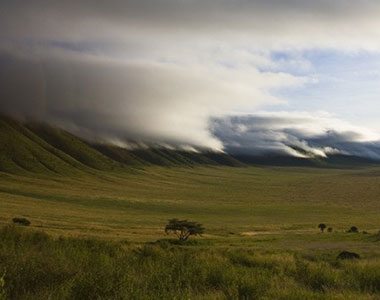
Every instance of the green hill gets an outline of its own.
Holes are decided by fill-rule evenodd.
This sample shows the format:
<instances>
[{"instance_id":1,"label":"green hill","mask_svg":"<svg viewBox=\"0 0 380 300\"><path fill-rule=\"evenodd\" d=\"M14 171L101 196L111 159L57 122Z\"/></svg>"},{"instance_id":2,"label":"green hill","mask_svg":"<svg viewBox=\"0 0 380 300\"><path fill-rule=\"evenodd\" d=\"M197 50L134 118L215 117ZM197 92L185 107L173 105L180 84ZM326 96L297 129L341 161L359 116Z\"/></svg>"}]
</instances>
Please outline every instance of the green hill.
<instances>
[{"instance_id":1,"label":"green hill","mask_svg":"<svg viewBox=\"0 0 380 300\"><path fill-rule=\"evenodd\" d=\"M237 167L245 165L227 154L208 151L202 152L193 152L181 150L175 150L163 148L141 148L129 150L115 146L102 144L93 145L93 147L103 154L114 160L127 165L134 166L148 165L169 166L190 166L203 165L216 166L220 165Z\"/></svg>"},{"instance_id":2,"label":"green hill","mask_svg":"<svg viewBox=\"0 0 380 300\"><path fill-rule=\"evenodd\" d=\"M5 172L14 173L54 173L63 174L87 170L85 166L64 152L56 148L31 131L20 123L10 119L3 117L0 120L0 170Z\"/></svg>"},{"instance_id":3,"label":"green hill","mask_svg":"<svg viewBox=\"0 0 380 300\"><path fill-rule=\"evenodd\" d=\"M106 171L119 171L128 167L156 165L163 166L182 166L211 165L242 166L239 161L225 154L208 152L202 153L172 150L161 148L142 148L130 150L112 145L104 144L92 144L64 130L40 123L23 123L7 117L1 116L0 121L0 171L17 174L22 173L70 174L81 172L91 172L95 170Z\"/></svg>"},{"instance_id":4,"label":"green hill","mask_svg":"<svg viewBox=\"0 0 380 300\"><path fill-rule=\"evenodd\" d=\"M0 121L0 171L11 173L69 174L81 172L108 171L121 171L131 167L156 166L174 167L179 166L192 167L201 165L214 166L226 166L237 167L251 165L287 166L334 168L374 165L378 163L368 159L341 155L337 155L326 158L315 158L309 159L281 156L264 156L258 157L247 155L235 156L219 152L205 150L201 152L176 150L160 147L128 149L109 144L95 144L84 140L62 129L39 123L23 123L7 117L1 116Z\"/></svg>"},{"instance_id":5,"label":"green hill","mask_svg":"<svg viewBox=\"0 0 380 300\"><path fill-rule=\"evenodd\" d=\"M44 124L30 123L24 126L55 148L65 153L82 164L94 169L107 171L110 170L114 170L121 167L121 165L108 157L100 153L79 138L61 129L52 127Z\"/></svg>"}]
</instances>

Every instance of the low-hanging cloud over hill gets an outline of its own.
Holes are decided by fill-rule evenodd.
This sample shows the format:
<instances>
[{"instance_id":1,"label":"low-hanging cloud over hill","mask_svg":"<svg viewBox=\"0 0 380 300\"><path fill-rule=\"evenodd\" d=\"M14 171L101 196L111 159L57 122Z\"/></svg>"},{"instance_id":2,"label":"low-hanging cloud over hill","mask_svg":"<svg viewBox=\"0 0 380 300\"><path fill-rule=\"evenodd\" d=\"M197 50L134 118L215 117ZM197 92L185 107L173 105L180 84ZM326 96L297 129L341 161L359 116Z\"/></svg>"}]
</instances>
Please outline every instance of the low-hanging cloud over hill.
<instances>
[{"instance_id":1,"label":"low-hanging cloud over hill","mask_svg":"<svg viewBox=\"0 0 380 300\"><path fill-rule=\"evenodd\" d=\"M316 83L318 78L302 71L310 68L310 61L296 55L289 59L275 59L272 54L279 51L300 52L315 49L331 49L342 53L363 51L380 52L380 3L376 1L315 1L285 0L253 1L197 0L184 1L172 0L112 0L104 2L85 0L32 0L26 1L6 0L0 2L0 112L20 117L53 123L89 139L103 140L122 144L129 140L145 143L154 143L177 147L211 148L216 150L261 152L272 151L295 155L303 155L294 149L300 147L317 155L325 155L332 151L359 153L376 156L377 144L355 136L363 132L342 121L340 129L325 127L317 133L301 130L288 125L299 121L297 114L289 114L283 124L279 117L252 115L260 109L287 103L287 99L276 92L282 89L295 89ZM238 111L251 115L244 117L227 117ZM310 124L320 124L318 120L309 117ZM279 128L273 129L273 122L280 122ZM256 127L259 119L263 122L262 127Z\"/></svg>"},{"instance_id":2,"label":"low-hanging cloud over hill","mask_svg":"<svg viewBox=\"0 0 380 300\"><path fill-rule=\"evenodd\" d=\"M365 128L353 126L326 113L320 112L312 114L303 112L281 112L273 113L264 112L248 115L236 115L212 120L212 130L214 134L223 144L226 151L230 154L259 156L266 155L280 155L302 157L326 157L337 154L356 156L380 160L380 140L378 135Z\"/></svg>"}]
</instances>

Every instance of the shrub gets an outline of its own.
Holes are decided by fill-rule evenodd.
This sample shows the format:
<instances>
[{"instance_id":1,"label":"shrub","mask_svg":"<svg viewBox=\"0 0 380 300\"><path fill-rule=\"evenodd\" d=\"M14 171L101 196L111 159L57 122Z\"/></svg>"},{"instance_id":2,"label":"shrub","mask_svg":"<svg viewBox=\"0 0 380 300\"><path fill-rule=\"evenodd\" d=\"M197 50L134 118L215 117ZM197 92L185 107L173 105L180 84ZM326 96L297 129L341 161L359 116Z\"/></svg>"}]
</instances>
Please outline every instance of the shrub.
<instances>
[{"instance_id":1,"label":"shrub","mask_svg":"<svg viewBox=\"0 0 380 300\"><path fill-rule=\"evenodd\" d=\"M20 218L16 217L12 219L13 223L25 226L29 226L31 223L28 219L24 218Z\"/></svg>"},{"instance_id":2,"label":"shrub","mask_svg":"<svg viewBox=\"0 0 380 300\"><path fill-rule=\"evenodd\" d=\"M360 257L360 255L356 253L347 251L342 251L337 257L337 259L359 259Z\"/></svg>"},{"instance_id":3,"label":"shrub","mask_svg":"<svg viewBox=\"0 0 380 300\"><path fill-rule=\"evenodd\" d=\"M332 229L334 228L330 227L326 230L330 233L334 230Z\"/></svg>"},{"instance_id":4,"label":"shrub","mask_svg":"<svg viewBox=\"0 0 380 300\"><path fill-rule=\"evenodd\" d=\"M351 228L347 231L350 233L358 233L359 231L357 227L355 226L351 226L353 227L349 227Z\"/></svg>"}]
</instances>

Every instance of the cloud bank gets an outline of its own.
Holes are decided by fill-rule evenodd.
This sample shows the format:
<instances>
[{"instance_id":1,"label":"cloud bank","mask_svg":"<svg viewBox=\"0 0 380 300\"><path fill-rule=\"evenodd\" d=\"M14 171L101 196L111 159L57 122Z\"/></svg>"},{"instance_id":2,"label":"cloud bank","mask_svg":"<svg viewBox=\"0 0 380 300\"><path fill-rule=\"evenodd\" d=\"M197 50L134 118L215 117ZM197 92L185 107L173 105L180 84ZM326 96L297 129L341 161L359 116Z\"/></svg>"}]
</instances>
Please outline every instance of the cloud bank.
<instances>
[{"instance_id":1,"label":"cloud bank","mask_svg":"<svg viewBox=\"0 0 380 300\"><path fill-rule=\"evenodd\" d=\"M222 118L237 112L253 113L262 107L287 102L275 92L282 89L297 88L316 82L314 77L283 71L288 67L301 70L309 68L309 63L300 57L284 62L272 58L274 51L301 51L309 49L335 49L339 51L380 51L380 3L375 0L350 1L344 0L329 1L281 0L256 1L240 0L233 1L221 0L112 0L104 2L85 0L28 0L2 0L0 6L0 112L53 123L88 138L123 143L128 140L177 146L205 147L220 150L229 150L235 142L248 149L250 135L245 135L246 141L236 141L234 119ZM281 148L296 155L300 155L283 145L275 145L262 138L263 146L253 148ZM312 141L303 136L286 132L287 139L297 139L311 145ZM210 119L219 119L219 128L210 127ZM310 146L315 151L325 153L327 148ZM226 128L227 119L231 126Z\"/></svg>"},{"instance_id":2,"label":"cloud bank","mask_svg":"<svg viewBox=\"0 0 380 300\"><path fill-rule=\"evenodd\" d=\"M236 115L212 120L212 129L215 136L221 140L227 152L236 155L259 156L292 156L304 158L320 157L325 158L332 155L348 155L380 160L380 140L379 135L365 128L351 125L323 112L318 112L313 114L302 112L278 112L274 113L263 112L250 115Z\"/></svg>"}]
</instances>

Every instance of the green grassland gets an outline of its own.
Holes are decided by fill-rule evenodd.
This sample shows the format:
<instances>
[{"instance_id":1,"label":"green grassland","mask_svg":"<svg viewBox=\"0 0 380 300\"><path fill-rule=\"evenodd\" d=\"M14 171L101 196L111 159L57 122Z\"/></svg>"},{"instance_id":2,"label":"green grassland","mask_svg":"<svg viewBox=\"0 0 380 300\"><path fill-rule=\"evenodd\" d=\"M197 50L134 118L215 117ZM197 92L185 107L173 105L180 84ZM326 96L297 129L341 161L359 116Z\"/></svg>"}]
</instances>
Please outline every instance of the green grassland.
<instances>
[{"instance_id":1,"label":"green grassland","mask_svg":"<svg viewBox=\"0 0 380 300\"><path fill-rule=\"evenodd\" d=\"M338 169L230 167L150 167L114 172L96 171L75 176L19 175L2 173L0 181L0 221L5 226L0 233L0 270L5 272L4 292L11 299L146 299L378 299L380 295L380 243L377 232L380 227L379 178L377 169ZM193 238L184 244L177 244L173 237L165 235L163 228L167 220L174 217L185 218L202 222L207 230L205 236ZM358 261L336 261L336 255L343 250L355 251L363 257ZM27 228L9 226L11 217L27 217L33 223ZM321 221L335 228L333 233L319 233L317 227ZM370 233L349 234L345 232L352 224Z\"/></svg>"},{"instance_id":2,"label":"green grassland","mask_svg":"<svg viewBox=\"0 0 380 300\"><path fill-rule=\"evenodd\" d=\"M209 235L231 235L294 232L315 232L318 223L324 222L338 231L343 231L353 225L367 231L377 232L380 227L380 178L377 174L377 169L349 170L298 168L266 168L248 167L240 168L218 167L197 167L193 168L179 167L170 168L156 167L148 167L141 169L133 169L116 173L98 172L94 174L83 174L75 176L18 175L2 173L0 179L0 223L8 223L13 216L22 216L31 219L34 227L42 228L48 232L60 234L94 236L149 241L162 237L162 229L167 219L175 217L182 218L195 219L205 225Z\"/></svg>"},{"instance_id":3,"label":"green grassland","mask_svg":"<svg viewBox=\"0 0 380 300\"><path fill-rule=\"evenodd\" d=\"M39 124L24 124L5 118L0 118L0 298L19 299L380 299L380 244L378 232L380 228L380 166L366 166L351 168L267 167L247 166L224 154L208 153L192 153L159 149L128 150L107 145L92 145L64 131ZM207 233L179 245L172 236L165 235L164 226L169 218L189 219L203 223ZM343 250L354 251L362 257L356 261L340 261L335 258ZM10 225L13 217L24 217L32 221L29 227ZM335 230L331 233L319 233L317 225L323 222ZM359 234L345 232L353 224L359 228Z\"/></svg>"}]
</instances>

